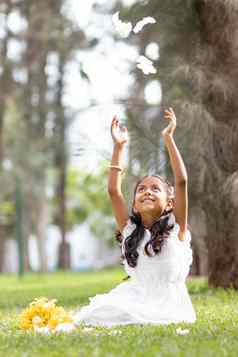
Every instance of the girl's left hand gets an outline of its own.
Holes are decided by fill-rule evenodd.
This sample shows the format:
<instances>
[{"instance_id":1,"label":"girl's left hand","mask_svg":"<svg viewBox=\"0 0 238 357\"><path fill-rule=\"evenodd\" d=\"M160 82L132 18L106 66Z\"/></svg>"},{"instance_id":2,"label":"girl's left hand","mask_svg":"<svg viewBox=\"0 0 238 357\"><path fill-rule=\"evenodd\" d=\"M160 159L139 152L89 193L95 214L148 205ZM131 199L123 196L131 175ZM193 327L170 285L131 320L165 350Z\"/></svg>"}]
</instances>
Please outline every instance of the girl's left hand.
<instances>
[{"instance_id":1,"label":"girl's left hand","mask_svg":"<svg viewBox=\"0 0 238 357\"><path fill-rule=\"evenodd\" d=\"M172 108L171 107L167 110L165 110L164 118L169 120L169 124L168 125L162 132L163 137L169 136L173 136L174 132L176 128L176 117L174 112Z\"/></svg>"}]
</instances>

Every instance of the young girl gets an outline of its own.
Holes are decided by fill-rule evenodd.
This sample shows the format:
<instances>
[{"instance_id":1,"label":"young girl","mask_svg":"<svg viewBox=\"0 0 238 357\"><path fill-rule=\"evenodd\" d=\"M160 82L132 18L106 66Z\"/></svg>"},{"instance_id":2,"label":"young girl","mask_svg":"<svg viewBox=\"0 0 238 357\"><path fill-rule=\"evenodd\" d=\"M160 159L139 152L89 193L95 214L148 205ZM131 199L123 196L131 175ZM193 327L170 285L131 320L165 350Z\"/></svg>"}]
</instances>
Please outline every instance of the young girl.
<instances>
[{"instance_id":1,"label":"young girl","mask_svg":"<svg viewBox=\"0 0 238 357\"><path fill-rule=\"evenodd\" d=\"M175 189L162 177L155 175L146 176L139 181L135 188L132 213L129 217L127 206L121 190L122 157L124 147L128 139L126 126L120 129L118 120L114 118L111 126L111 130L114 146L108 182L108 189L111 199L113 209L119 230L118 239L121 245L125 269L130 278L116 287L107 294L100 294L90 299L90 304L79 311L76 316L76 323L83 322L88 325L109 327L114 325L137 324L164 324L184 322L194 323L196 317L185 283L192 260L192 252L190 246L190 234L187 228L187 213L188 209L187 186L187 174L184 164L173 137L176 126L176 118L172 108L165 111L165 118L169 121L168 126L162 132L163 138L168 151L175 180Z\"/></svg>"}]
</instances>

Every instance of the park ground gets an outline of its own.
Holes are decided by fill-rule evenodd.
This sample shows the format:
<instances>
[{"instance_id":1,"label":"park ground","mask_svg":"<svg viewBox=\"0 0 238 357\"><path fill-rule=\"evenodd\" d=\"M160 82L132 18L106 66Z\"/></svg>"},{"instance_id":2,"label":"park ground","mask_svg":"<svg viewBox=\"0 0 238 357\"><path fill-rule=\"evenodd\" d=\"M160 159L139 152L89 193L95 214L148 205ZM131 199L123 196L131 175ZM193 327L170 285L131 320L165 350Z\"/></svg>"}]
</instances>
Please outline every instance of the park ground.
<instances>
[{"instance_id":1,"label":"park ground","mask_svg":"<svg viewBox=\"0 0 238 357\"><path fill-rule=\"evenodd\" d=\"M19 329L19 314L34 298L43 296L57 299L59 305L64 306L66 310L74 310L88 302L88 298L98 293L105 293L122 281L125 275L121 267L97 272L76 273L64 272L45 274L28 274L21 278L11 275L0 275L1 288L0 299L0 357L62 357L101 356L105 357L124 356L130 357L134 356L179 357L224 357L238 357L238 293L231 289L209 289L205 278L191 278L186 282L197 314L197 321L194 325L185 324L162 326L121 326L110 329L101 328L87 329L81 327L68 334L63 333L55 335L42 335L30 332L26 332ZM188 330L186 335L181 335L176 331L180 327L183 331Z\"/></svg>"}]
</instances>

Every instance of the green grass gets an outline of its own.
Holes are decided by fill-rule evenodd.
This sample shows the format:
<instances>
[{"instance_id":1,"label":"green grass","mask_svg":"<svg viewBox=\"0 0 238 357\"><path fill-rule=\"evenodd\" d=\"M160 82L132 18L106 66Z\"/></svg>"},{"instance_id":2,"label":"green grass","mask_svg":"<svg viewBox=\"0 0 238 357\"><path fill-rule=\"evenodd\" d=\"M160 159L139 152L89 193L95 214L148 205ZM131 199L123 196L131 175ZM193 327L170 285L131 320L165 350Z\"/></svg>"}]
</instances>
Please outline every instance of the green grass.
<instances>
[{"instance_id":1,"label":"green grass","mask_svg":"<svg viewBox=\"0 0 238 357\"><path fill-rule=\"evenodd\" d=\"M0 357L41 357L48 356L53 357L112 356L147 356L165 357L169 356L184 357L238 356L238 294L232 290L209 290L205 279L189 279L188 284L189 290L197 315L198 321L193 325L184 324L165 326L135 326L119 327L111 329L96 328L88 332L80 328L70 334L63 334L44 336L19 330L17 323L18 313L36 297L44 296L58 299L59 304L70 310L87 303L88 297L102 292L106 292L119 283L125 275L121 269L113 269L95 273L55 273L43 275L29 274L20 280L16 277L9 275L0 276ZM176 330L179 326L190 330L188 335L177 335Z\"/></svg>"}]
</instances>

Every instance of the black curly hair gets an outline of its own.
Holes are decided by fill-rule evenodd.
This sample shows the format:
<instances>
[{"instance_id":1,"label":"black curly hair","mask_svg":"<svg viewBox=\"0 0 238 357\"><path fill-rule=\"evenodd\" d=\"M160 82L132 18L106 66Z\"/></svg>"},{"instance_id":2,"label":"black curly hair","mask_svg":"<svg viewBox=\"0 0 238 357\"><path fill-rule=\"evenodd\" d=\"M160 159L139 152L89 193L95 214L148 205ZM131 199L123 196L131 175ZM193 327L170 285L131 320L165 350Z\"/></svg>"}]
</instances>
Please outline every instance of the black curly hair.
<instances>
[{"instance_id":1,"label":"black curly hair","mask_svg":"<svg viewBox=\"0 0 238 357\"><path fill-rule=\"evenodd\" d=\"M149 256L153 256L161 252L162 247L165 241L168 237L170 232L173 228L175 224L175 218L173 213L173 209L169 209L164 211L159 218L150 228L151 238L145 246L145 253ZM130 217L131 222L136 225L136 227L130 236L126 237L124 243L124 254L121 259L125 259L130 267L135 267L137 263L138 255L137 249L144 236L145 228L142 222L141 215L132 209L132 213ZM169 199L174 199L174 189L172 185L165 179L158 175L147 175L137 182L134 192L134 198L139 185L145 178L150 177L155 177L159 179L165 186L168 198ZM116 236L117 240L121 243L123 238L121 233L117 232Z\"/></svg>"}]
</instances>

